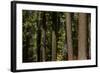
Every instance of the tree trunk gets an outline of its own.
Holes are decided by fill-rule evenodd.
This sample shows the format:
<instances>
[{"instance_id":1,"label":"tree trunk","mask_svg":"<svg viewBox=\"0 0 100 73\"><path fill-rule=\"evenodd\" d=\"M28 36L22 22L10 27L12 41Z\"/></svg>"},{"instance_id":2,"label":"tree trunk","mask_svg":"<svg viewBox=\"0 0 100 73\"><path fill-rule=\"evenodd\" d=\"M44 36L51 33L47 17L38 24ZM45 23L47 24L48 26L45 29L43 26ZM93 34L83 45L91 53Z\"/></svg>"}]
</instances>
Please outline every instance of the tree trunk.
<instances>
[{"instance_id":1,"label":"tree trunk","mask_svg":"<svg viewBox=\"0 0 100 73\"><path fill-rule=\"evenodd\" d=\"M54 12L52 14L52 61L56 61L56 55L57 57L56 53L56 49L57 45L56 40L56 32L57 28L56 30L57 20L57 14L58 13Z\"/></svg>"},{"instance_id":2,"label":"tree trunk","mask_svg":"<svg viewBox=\"0 0 100 73\"><path fill-rule=\"evenodd\" d=\"M52 61L56 61L56 36L55 31L52 31Z\"/></svg>"},{"instance_id":3,"label":"tree trunk","mask_svg":"<svg viewBox=\"0 0 100 73\"><path fill-rule=\"evenodd\" d=\"M71 13L65 13L66 17L66 27L67 39L67 44L66 42L67 46L68 56L68 60L73 60L73 52L72 41L72 37L71 24Z\"/></svg>"},{"instance_id":4,"label":"tree trunk","mask_svg":"<svg viewBox=\"0 0 100 73\"><path fill-rule=\"evenodd\" d=\"M46 52L46 16L44 11L42 14L42 25L41 23L42 27L42 36L43 34L42 40L43 44L42 49L42 61L45 61L46 59L46 54L45 56Z\"/></svg>"},{"instance_id":5,"label":"tree trunk","mask_svg":"<svg viewBox=\"0 0 100 73\"><path fill-rule=\"evenodd\" d=\"M79 13L79 20L78 33L78 59L81 60L87 59L87 51L86 53L87 45L87 14L83 13Z\"/></svg>"},{"instance_id":6,"label":"tree trunk","mask_svg":"<svg viewBox=\"0 0 100 73\"><path fill-rule=\"evenodd\" d=\"M72 28L71 26L72 30L72 39L73 51L73 60L77 60L78 56L78 13L73 13L71 14L72 20L71 19L72 23Z\"/></svg>"},{"instance_id":7,"label":"tree trunk","mask_svg":"<svg viewBox=\"0 0 100 73\"><path fill-rule=\"evenodd\" d=\"M41 46L41 28L40 30L41 26L41 19L40 21L41 16L41 12L38 12L37 15L38 20L37 21L37 30L38 28L37 33L37 61L40 62L41 60L41 48L40 50Z\"/></svg>"}]
</instances>

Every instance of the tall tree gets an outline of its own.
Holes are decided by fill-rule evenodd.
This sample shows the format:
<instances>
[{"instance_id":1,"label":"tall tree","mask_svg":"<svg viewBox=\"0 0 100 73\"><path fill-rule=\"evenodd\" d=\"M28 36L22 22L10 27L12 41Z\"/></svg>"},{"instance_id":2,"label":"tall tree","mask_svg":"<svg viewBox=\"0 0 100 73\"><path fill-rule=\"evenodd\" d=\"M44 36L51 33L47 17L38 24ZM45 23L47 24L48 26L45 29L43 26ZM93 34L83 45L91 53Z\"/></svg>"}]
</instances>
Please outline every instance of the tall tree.
<instances>
[{"instance_id":1,"label":"tall tree","mask_svg":"<svg viewBox=\"0 0 100 73\"><path fill-rule=\"evenodd\" d=\"M41 12L37 12L37 61L40 62L41 60Z\"/></svg>"},{"instance_id":2,"label":"tall tree","mask_svg":"<svg viewBox=\"0 0 100 73\"><path fill-rule=\"evenodd\" d=\"M45 56L46 52L46 12L42 12L42 25L41 23L42 27L41 30L42 28L42 34L43 38L42 36L42 44L43 42L42 46L43 44L41 51L42 49L42 61L45 61L46 59L46 54Z\"/></svg>"},{"instance_id":3,"label":"tall tree","mask_svg":"<svg viewBox=\"0 0 100 73\"><path fill-rule=\"evenodd\" d=\"M87 45L87 14L85 13L79 13L79 19L78 32L78 59L80 60L87 59L87 51L86 53Z\"/></svg>"},{"instance_id":4,"label":"tall tree","mask_svg":"<svg viewBox=\"0 0 100 73\"><path fill-rule=\"evenodd\" d=\"M57 48L56 43L56 30L57 20L57 16L56 12L52 12L52 61L56 61L56 46Z\"/></svg>"},{"instance_id":5,"label":"tall tree","mask_svg":"<svg viewBox=\"0 0 100 73\"><path fill-rule=\"evenodd\" d=\"M78 54L78 13L73 13L71 14L72 20L72 41L73 45L72 43L73 47L73 59L76 60L77 60Z\"/></svg>"},{"instance_id":6,"label":"tall tree","mask_svg":"<svg viewBox=\"0 0 100 73\"><path fill-rule=\"evenodd\" d=\"M65 13L66 19L66 27L67 39L67 44L66 42L67 46L68 56L68 60L73 60L73 51L72 40L72 36L71 32L72 34L71 27L71 23L72 25L71 18L71 13Z\"/></svg>"}]
</instances>

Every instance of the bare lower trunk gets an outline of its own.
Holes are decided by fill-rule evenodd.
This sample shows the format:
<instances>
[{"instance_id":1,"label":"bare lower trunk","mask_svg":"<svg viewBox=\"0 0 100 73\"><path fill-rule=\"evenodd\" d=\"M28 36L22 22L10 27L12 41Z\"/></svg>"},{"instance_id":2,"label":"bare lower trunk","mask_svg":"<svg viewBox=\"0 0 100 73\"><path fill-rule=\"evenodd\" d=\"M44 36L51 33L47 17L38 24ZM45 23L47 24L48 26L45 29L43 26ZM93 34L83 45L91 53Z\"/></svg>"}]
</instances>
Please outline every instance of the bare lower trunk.
<instances>
[{"instance_id":1,"label":"bare lower trunk","mask_svg":"<svg viewBox=\"0 0 100 73\"><path fill-rule=\"evenodd\" d=\"M72 34L71 29L71 13L65 13L66 17L66 27L67 39L67 46L68 56L68 60L73 60L73 53L72 40L72 36L71 32Z\"/></svg>"},{"instance_id":2,"label":"bare lower trunk","mask_svg":"<svg viewBox=\"0 0 100 73\"><path fill-rule=\"evenodd\" d=\"M87 51L86 53L87 45L87 15L84 13L79 13L79 21L78 34L78 59L81 60L87 59L87 53L86 55Z\"/></svg>"},{"instance_id":3,"label":"bare lower trunk","mask_svg":"<svg viewBox=\"0 0 100 73\"><path fill-rule=\"evenodd\" d=\"M55 31L52 31L52 61L56 61L56 36Z\"/></svg>"},{"instance_id":4,"label":"bare lower trunk","mask_svg":"<svg viewBox=\"0 0 100 73\"><path fill-rule=\"evenodd\" d=\"M46 55L45 57L46 52L45 54L46 50L46 32L43 28L42 30L43 36L43 41L42 54L42 61L45 61L46 59Z\"/></svg>"}]
</instances>

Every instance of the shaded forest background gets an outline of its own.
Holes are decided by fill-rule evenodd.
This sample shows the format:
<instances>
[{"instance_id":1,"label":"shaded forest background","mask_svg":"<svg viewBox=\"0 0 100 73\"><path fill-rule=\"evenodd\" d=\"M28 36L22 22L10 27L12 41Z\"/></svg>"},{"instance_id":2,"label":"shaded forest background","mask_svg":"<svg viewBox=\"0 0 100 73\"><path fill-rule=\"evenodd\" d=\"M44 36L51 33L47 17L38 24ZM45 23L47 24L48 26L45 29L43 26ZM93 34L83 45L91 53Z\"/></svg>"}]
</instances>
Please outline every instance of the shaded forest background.
<instances>
[{"instance_id":1,"label":"shaded forest background","mask_svg":"<svg viewBox=\"0 0 100 73\"><path fill-rule=\"evenodd\" d=\"M81 13L63 12L59 12L37 11L27 10L23 10L22 13L22 19L23 23L22 32L23 32L22 36L23 40L22 39L23 45L23 51L22 56L23 60L22 61L26 63L27 62L37 62L54 61L60 61L77 60L82 60L91 59L91 49L90 45L91 40L90 36L91 32L90 30L91 24L91 14L87 13Z\"/></svg>"}]
</instances>

